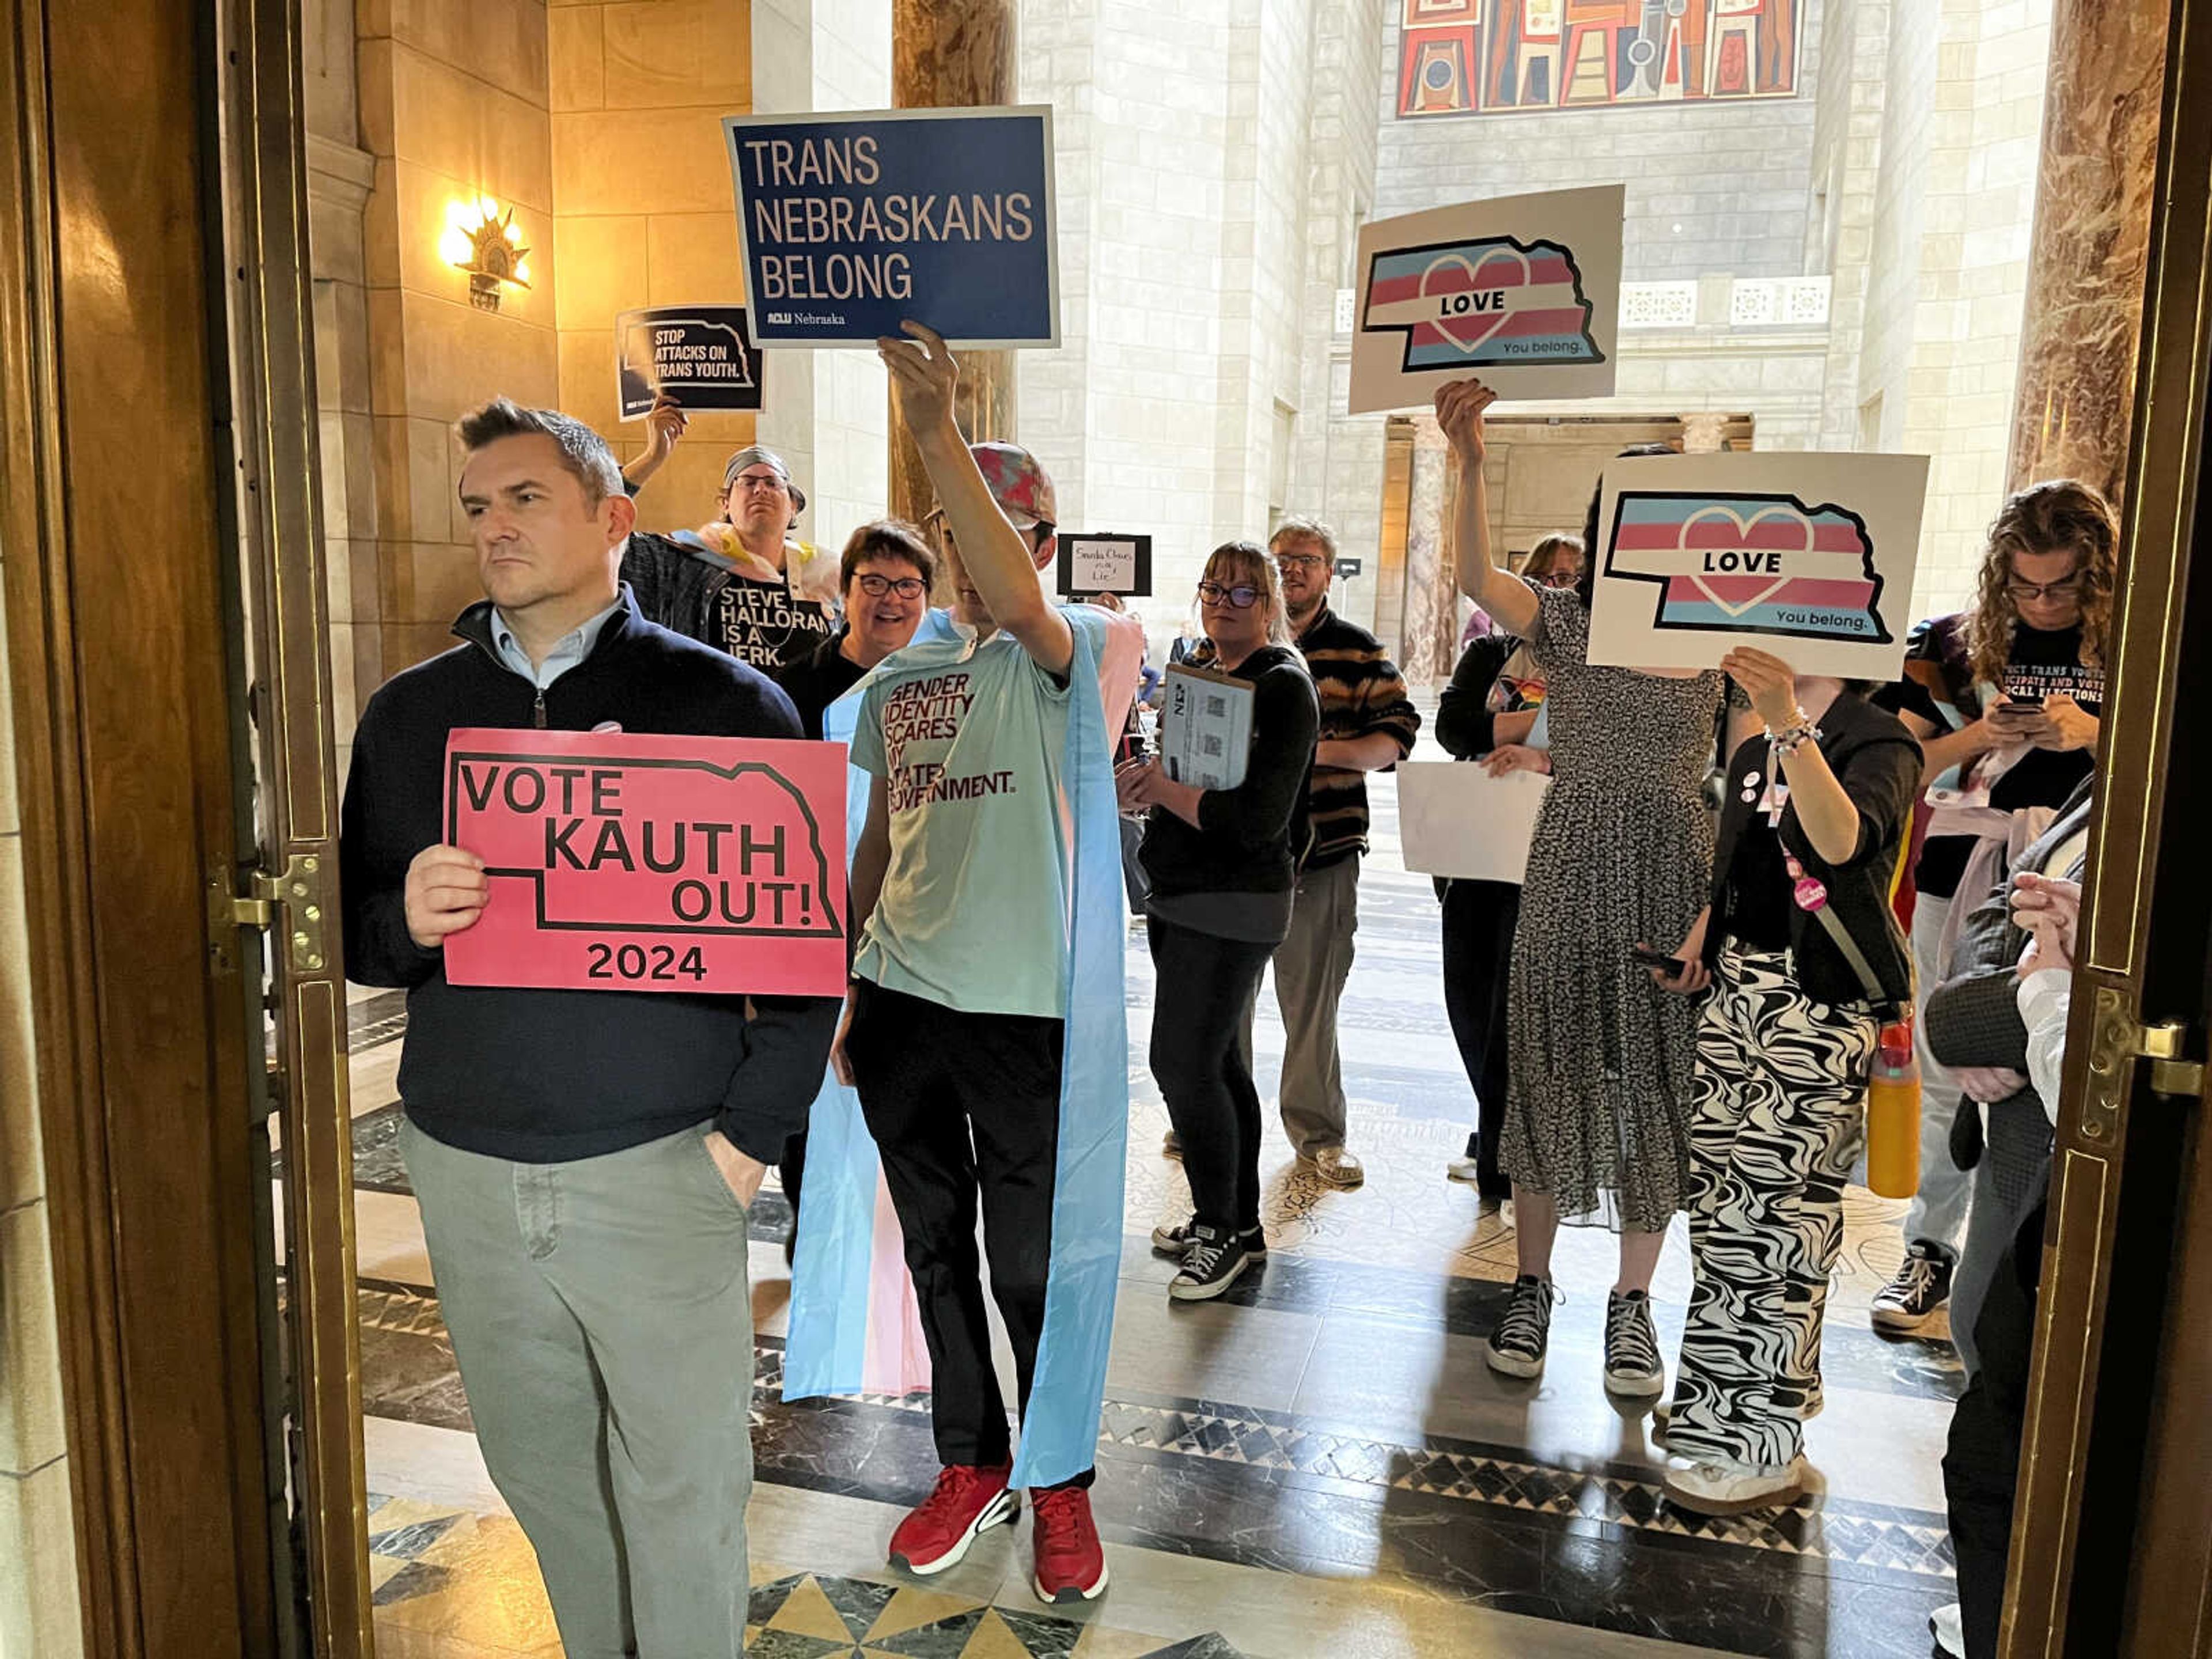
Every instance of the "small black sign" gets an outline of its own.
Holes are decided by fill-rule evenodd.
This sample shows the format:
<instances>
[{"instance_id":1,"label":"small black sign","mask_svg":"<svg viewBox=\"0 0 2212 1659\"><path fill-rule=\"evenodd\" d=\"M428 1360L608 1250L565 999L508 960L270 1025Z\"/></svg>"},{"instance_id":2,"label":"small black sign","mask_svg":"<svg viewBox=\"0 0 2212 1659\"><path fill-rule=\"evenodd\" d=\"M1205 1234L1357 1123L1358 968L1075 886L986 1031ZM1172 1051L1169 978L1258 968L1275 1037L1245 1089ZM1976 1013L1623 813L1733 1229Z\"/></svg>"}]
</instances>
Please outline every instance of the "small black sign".
<instances>
[{"instance_id":1,"label":"small black sign","mask_svg":"<svg viewBox=\"0 0 2212 1659\"><path fill-rule=\"evenodd\" d=\"M1334 573L1336 577L1341 579L1355 578L1360 575L1364 562L1360 557L1340 557L1334 562Z\"/></svg>"},{"instance_id":2,"label":"small black sign","mask_svg":"<svg viewBox=\"0 0 2212 1659\"><path fill-rule=\"evenodd\" d=\"M742 305L659 307L623 312L617 320L617 368L621 420L636 420L649 412L658 391L668 392L690 412L759 410L763 406L760 359L748 331L745 308Z\"/></svg>"},{"instance_id":3,"label":"small black sign","mask_svg":"<svg viewBox=\"0 0 2212 1659\"><path fill-rule=\"evenodd\" d=\"M1064 599L1107 592L1123 597L1149 597L1152 592L1152 538L1150 535L1104 532L1062 532L1058 536L1057 591Z\"/></svg>"}]
</instances>

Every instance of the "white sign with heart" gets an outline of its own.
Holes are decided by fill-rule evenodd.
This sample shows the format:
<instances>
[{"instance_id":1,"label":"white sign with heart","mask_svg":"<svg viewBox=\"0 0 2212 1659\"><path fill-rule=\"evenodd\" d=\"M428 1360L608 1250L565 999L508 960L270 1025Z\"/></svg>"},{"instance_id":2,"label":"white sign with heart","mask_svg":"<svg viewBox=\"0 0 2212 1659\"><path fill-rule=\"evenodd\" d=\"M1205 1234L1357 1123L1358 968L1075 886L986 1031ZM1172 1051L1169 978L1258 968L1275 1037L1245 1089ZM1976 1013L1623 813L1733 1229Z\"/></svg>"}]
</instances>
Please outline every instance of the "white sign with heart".
<instances>
[{"instance_id":1,"label":"white sign with heart","mask_svg":"<svg viewBox=\"0 0 2212 1659\"><path fill-rule=\"evenodd\" d=\"M1348 411L1355 413L1425 406L1446 380L1476 374L1511 400L1603 398L1613 392L1626 187L1617 185L1486 200L1419 212L1365 225L1358 235Z\"/></svg>"},{"instance_id":2,"label":"white sign with heart","mask_svg":"<svg viewBox=\"0 0 2212 1659\"><path fill-rule=\"evenodd\" d=\"M1800 672L1890 680L1902 670L1929 464L1926 457L1774 452L1628 458L1608 465L1601 484L1599 544L1588 658L1595 665L1656 669L1712 668L1736 645L1750 645L1785 659Z\"/></svg>"}]
</instances>

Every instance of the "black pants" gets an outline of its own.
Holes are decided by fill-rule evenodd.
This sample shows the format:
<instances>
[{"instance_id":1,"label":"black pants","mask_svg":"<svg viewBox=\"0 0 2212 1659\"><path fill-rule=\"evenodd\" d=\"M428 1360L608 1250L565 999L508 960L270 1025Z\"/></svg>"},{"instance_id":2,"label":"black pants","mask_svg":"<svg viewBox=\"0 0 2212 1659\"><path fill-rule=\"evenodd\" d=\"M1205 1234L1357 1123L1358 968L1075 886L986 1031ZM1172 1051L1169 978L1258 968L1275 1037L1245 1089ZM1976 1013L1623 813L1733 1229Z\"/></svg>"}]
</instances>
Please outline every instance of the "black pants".
<instances>
[{"instance_id":1,"label":"black pants","mask_svg":"<svg viewBox=\"0 0 2212 1659\"><path fill-rule=\"evenodd\" d=\"M994 1368L975 1237L979 1198L992 1291L1014 1352L1020 1406L1029 1402L1044 1317L1054 1191L1063 1044L1062 1021L1030 1017L966 1013L861 981L854 986L854 1016L846 1046L867 1127L877 1145L903 1240L933 1367L933 1414L936 1449L942 1462L994 1467L1008 1462L1012 1450L1007 1417ZM1089 1485L1090 1471L1066 1485Z\"/></svg>"},{"instance_id":2,"label":"black pants","mask_svg":"<svg viewBox=\"0 0 2212 1659\"><path fill-rule=\"evenodd\" d=\"M1956 1406L1942 1466L1967 1659L1996 1659L2027 1403L2045 1212L2040 1205L2025 1221L2002 1257L1975 1323L1973 1336L1979 1366Z\"/></svg>"},{"instance_id":3,"label":"black pants","mask_svg":"<svg viewBox=\"0 0 2212 1659\"><path fill-rule=\"evenodd\" d=\"M1190 929L1152 915L1146 924L1158 978L1149 1059L1180 1142L1198 1223L1225 1231L1249 1230L1260 1225L1259 1150L1262 1138L1261 1104L1241 1041L1244 1012L1252 1001L1274 949L1270 945L1229 939Z\"/></svg>"},{"instance_id":4,"label":"black pants","mask_svg":"<svg viewBox=\"0 0 2212 1659\"><path fill-rule=\"evenodd\" d=\"M1510 1186L1498 1165L1498 1149L1506 1110L1509 1054L1507 1014L1510 955L1520 907L1521 888L1504 883L1455 878L1445 885L1442 921L1442 953L1446 1010L1478 1106L1478 1130L1468 1136L1467 1154L1478 1159L1480 1190L1502 1196Z\"/></svg>"}]
</instances>

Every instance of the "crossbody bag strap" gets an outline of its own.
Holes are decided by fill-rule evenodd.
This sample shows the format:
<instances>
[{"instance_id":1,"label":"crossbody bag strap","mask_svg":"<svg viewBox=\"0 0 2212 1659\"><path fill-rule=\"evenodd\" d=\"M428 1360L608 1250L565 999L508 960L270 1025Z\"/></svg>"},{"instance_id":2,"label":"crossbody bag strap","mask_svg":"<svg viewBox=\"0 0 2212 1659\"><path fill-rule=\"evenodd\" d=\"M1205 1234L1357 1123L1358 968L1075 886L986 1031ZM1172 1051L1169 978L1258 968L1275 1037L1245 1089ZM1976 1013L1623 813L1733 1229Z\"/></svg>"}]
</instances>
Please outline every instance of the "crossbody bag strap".
<instances>
[{"instance_id":1,"label":"crossbody bag strap","mask_svg":"<svg viewBox=\"0 0 2212 1659\"><path fill-rule=\"evenodd\" d=\"M1829 904L1823 904L1813 912L1858 979L1870 1005L1879 1012L1897 1013L1897 1006L1882 988L1872 964Z\"/></svg>"}]
</instances>

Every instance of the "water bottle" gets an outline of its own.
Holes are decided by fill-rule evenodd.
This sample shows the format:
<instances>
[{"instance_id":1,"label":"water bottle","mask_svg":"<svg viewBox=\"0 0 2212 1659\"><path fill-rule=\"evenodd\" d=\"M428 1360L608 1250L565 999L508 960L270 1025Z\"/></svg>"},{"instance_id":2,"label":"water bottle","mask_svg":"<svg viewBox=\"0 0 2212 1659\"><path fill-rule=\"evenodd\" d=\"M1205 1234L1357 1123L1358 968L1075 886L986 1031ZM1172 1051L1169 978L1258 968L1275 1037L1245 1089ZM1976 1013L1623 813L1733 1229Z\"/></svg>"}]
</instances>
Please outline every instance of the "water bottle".
<instances>
[{"instance_id":1,"label":"water bottle","mask_svg":"<svg viewBox=\"0 0 2212 1659\"><path fill-rule=\"evenodd\" d=\"M1917 1194L1919 1179L1919 1131L1921 1086L1912 1025L1908 1019L1886 1024L1880 1032L1869 1077L1867 1109L1867 1164L1869 1188L1882 1198L1910 1200Z\"/></svg>"}]
</instances>

